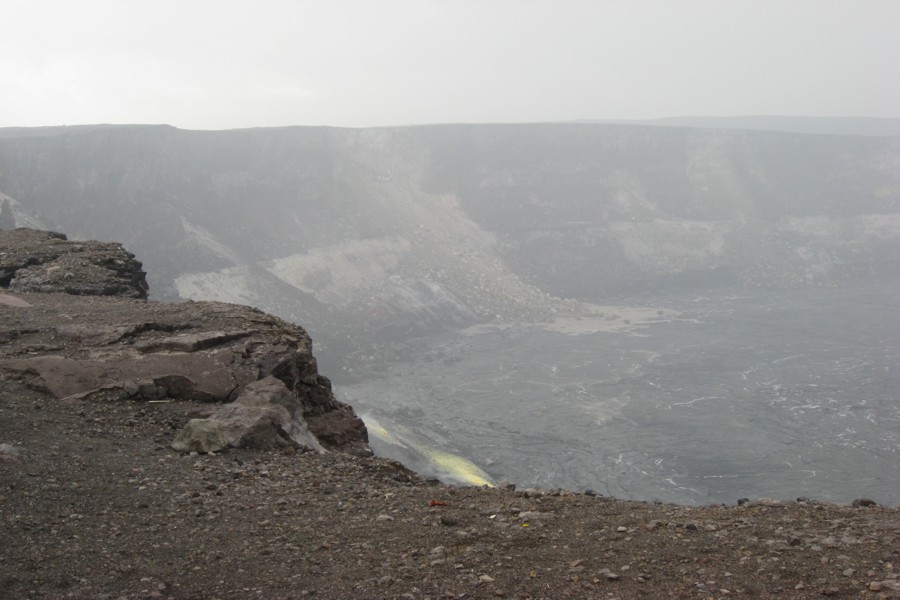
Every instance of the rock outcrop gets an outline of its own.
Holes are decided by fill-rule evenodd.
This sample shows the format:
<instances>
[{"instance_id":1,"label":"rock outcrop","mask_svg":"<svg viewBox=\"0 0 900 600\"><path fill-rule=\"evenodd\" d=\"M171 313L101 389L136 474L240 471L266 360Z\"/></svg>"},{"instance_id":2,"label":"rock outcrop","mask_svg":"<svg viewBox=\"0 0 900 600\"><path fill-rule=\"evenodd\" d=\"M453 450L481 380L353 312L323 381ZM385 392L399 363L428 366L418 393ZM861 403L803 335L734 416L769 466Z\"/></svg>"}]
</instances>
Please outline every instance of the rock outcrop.
<instances>
[{"instance_id":1,"label":"rock outcrop","mask_svg":"<svg viewBox=\"0 0 900 600\"><path fill-rule=\"evenodd\" d=\"M324 450L314 435L310 432L303 414L303 407L297 395L293 394L282 381L271 375L263 379L249 384L234 402L224 405L207 419L192 419L174 440L172 446L174 450L212 452L228 447L268 449L273 448L291 448L315 451L320 453Z\"/></svg>"},{"instance_id":2,"label":"rock outcrop","mask_svg":"<svg viewBox=\"0 0 900 600\"><path fill-rule=\"evenodd\" d=\"M368 453L366 428L350 407L333 398L330 381L319 374L309 335L301 328L249 307L210 302L166 304L138 300L140 287L127 282L144 282L140 264L117 244L66 241L62 235L23 229L0 232L0 261L9 291L0 297L0 376L16 379L59 400L123 401L128 400L192 403L184 412L200 413L219 424L205 427L206 432L221 428L222 440L182 444L179 449L211 451L211 447L290 447L320 451L326 448ZM54 267L77 274L57 287ZM102 282L91 281L92 266L105 270ZM117 265L120 269L100 267L105 264ZM213 403L225 404L217 411Z\"/></svg>"},{"instance_id":3,"label":"rock outcrop","mask_svg":"<svg viewBox=\"0 0 900 600\"><path fill-rule=\"evenodd\" d=\"M22 228L3 232L0 242L0 286L19 292L65 293L75 295L117 296L143 299L147 297L148 288L145 273L134 255L124 250L121 244L90 241L68 241L65 234Z\"/></svg>"}]
</instances>

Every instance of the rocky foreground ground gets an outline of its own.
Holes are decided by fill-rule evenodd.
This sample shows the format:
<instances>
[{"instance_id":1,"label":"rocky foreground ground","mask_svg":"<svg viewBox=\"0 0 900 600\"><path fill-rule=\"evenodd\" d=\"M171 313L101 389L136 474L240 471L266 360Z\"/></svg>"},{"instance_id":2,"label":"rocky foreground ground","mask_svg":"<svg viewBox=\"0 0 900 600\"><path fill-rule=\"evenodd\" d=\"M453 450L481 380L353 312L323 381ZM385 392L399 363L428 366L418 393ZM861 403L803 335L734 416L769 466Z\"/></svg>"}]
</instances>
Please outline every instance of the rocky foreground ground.
<instances>
[{"instance_id":1,"label":"rocky foreground ground","mask_svg":"<svg viewBox=\"0 0 900 600\"><path fill-rule=\"evenodd\" d=\"M421 480L398 464L365 455L364 431L350 408L335 402L326 379L317 374L310 344L303 330L248 308L212 303L164 305L139 300L142 278L101 253L85 255L108 281L101 286L80 285L78 261L67 255L33 262L12 259L23 245L0 233L0 269L9 274L0 293L0 598L685 598L900 598L900 510L863 501L847 507L807 499L787 502L756 499L738 506L689 507L624 501L557 490L461 488ZM273 422L213 453L173 451L172 442L192 419L211 419L222 404L239 402L246 387L269 377L284 385L279 402L298 402L296 411L326 451L309 450ZM29 268L17 285L16 271ZM97 295L115 289L116 297Z\"/></svg>"}]
</instances>

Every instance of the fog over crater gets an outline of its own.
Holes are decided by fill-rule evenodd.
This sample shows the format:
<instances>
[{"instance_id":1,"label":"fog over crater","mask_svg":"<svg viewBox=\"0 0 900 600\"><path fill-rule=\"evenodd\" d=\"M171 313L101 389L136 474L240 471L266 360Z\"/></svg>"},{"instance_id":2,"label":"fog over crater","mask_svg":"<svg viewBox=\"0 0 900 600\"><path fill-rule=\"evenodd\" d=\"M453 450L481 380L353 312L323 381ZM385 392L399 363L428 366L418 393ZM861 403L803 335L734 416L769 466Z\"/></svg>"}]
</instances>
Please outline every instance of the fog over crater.
<instances>
[{"instance_id":1,"label":"fog over crater","mask_svg":"<svg viewBox=\"0 0 900 600\"><path fill-rule=\"evenodd\" d=\"M461 456L484 477L538 485L599 489L616 495L692 502L731 501L733 495L815 495L843 500L868 494L887 502L900 502L897 386L897 282L900 275L900 137L850 134L844 119L829 133L827 119L818 121L816 133L728 128L728 123L611 124L455 125L361 129L301 127L204 132L161 126L102 126L0 130L0 191L18 224L61 230L71 237L120 241L145 263L152 298L210 299L249 304L304 325L314 338L322 372L337 383L337 391L387 433L374 441L379 451L449 479L466 480L474 471L438 457Z\"/></svg>"}]
</instances>

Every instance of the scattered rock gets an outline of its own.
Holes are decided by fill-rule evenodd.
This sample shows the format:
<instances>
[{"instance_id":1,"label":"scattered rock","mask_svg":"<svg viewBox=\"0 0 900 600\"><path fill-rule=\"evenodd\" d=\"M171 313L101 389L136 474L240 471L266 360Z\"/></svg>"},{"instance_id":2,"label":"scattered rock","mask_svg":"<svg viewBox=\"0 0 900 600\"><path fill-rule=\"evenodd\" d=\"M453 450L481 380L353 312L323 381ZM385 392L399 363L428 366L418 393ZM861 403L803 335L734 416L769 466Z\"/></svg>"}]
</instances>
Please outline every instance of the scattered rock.
<instances>
[{"instance_id":1,"label":"scattered rock","mask_svg":"<svg viewBox=\"0 0 900 600\"><path fill-rule=\"evenodd\" d=\"M743 503L745 506L752 507L777 507L779 508L788 506L793 504L794 502L771 498L761 498Z\"/></svg>"},{"instance_id":2,"label":"scattered rock","mask_svg":"<svg viewBox=\"0 0 900 600\"><path fill-rule=\"evenodd\" d=\"M524 522L531 521L538 521L536 522L545 521L551 519L555 515L551 512L531 511L522 511L516 516L519 520Z\"/></svg>"},{"instance_id":3,"label":"scattered rock","mask_svg":"<svg viewBox=\"0 0 900 600\"><path fill-rule=\"evenodd\" d=\"M874 500L867 498L859 498L853 500L851 505L856 508L863 507L868 507L877 506L877 504Z\"/></svg>"},{"instance_id":4,"label":"scattered rock","mask_svg":"<svg viewBox=\"0 0 900 600\"><path fill-rule=\"evenodd\" d=\"M894 592L900 592L900 581L893 579L887 579L880 581L873 581L868 584L868 588L870 591L879 592L887 591Z\"/></svg>"},{"instance_id":5,"label":"scattered rock","mask_svg":"<svg viewBox=\"0 0 900 600\"><path fill-rule=\"evenodd\" d=\"M619 581L622 577L618 574L613 572L609 569L602 569L599 571L599 575L603 576L606 580L611 581Z\"/></svg>"},{"instance_id":6,"label":"scattered rock","mask_svg":"<svg viewBox=\"0 0 900 600\"><path fill-rule=\"evenodd\" d=\"M450 527L457 526L459 523L458 519L449 515L441 515L439 520L442 525Z\"/></svg>"},{"instance_id":7,"label":"scattered rock","mask_svg":"<svg viewBox=\"0 0 900 600\"><path fill-rule=\"evenodd\" d=\"M0 446L0 462L19 462L22 453L18 447L7 443L2 443Z\"/></svg>"}]
</instances>

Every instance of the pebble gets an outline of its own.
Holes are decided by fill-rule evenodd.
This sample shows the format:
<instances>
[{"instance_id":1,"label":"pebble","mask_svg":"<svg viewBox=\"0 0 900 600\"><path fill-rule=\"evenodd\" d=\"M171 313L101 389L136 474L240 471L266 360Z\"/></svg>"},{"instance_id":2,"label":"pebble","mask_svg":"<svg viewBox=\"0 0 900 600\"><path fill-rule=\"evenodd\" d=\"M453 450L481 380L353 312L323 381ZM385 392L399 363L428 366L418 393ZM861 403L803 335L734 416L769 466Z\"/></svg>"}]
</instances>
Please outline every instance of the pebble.
<instances>
[{"instance_id":1,"label":"pebble","mask_svg":"<svg viewBox=\"0 0 900 600\"><path fill-rule=\"evenodd\" d=\"M518 519L524 521L537 520L545 520L553 517L553 513L548 512L532 511L525 511L518 514Z\"/></svg>"},{"instance_id":2,"label":"pebble","mask_svg":"<svg viewBox=\"0 0 900 600\"><path fill-rule=\"evenodd\" d=\"M618 581L621 577L617 574L613 572L609 569L604 568L599 571L598 574L601 575L610 581Z\"/></svg>"}]
</instances>

